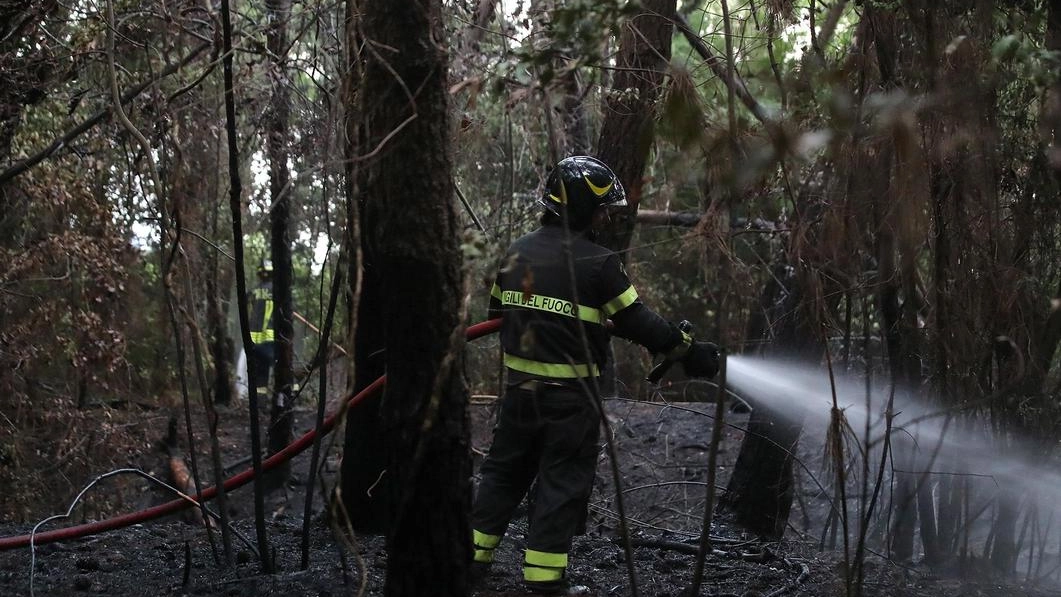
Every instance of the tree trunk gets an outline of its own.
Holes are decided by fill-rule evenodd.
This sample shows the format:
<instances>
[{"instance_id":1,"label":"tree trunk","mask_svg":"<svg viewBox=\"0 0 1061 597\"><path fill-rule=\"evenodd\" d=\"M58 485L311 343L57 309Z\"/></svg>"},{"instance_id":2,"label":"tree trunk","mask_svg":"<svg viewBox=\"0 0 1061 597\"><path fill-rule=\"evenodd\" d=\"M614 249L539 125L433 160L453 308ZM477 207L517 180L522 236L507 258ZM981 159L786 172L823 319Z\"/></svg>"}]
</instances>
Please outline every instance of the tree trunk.
<instances>
[{"instance_id":1,"label":"tree trunk","mask_svg":"<svg viewBox=\"0 0 1061 597\"><path fill-rule=\"evenodd\" d=\"M209 339L210 360L213 364L214 379L212 385L215 403L228 406L235 391L233 383L232 368L232 359L234 344L227 330L227 314L220 291L221 288L229 288L229 280L222 281L219 265L219 257L215 250L208 260L209 270L206 274L207 324ZM213 238L218 238L217 217L217 209L213 221Z\"/></svg>"},{"instance_id":2,"label":"tree trunk","mask_svg":"<svg viewBox=\"0 0 1061 597\"><path fill-rule=\"evenodd\" d=\"M612 226L600 234L598 242L620 254L623 258L632 238L643 187L646 163L654 138L655 107L659 98L665 72L669 64L676 6L676 0L645 0L635 16L623 27L616 73L611 88L617 92L635 88L637 94L617 93L609 97L598 146L598 157L612 168L626 188L628 206L612 219Z\"/></svg>"},{"instance_id":3,"label":"tree trunk","mask_svg":"<svg viewBox=\"0 0 1061 597\"><path fill-rule=\"evenodd\" d=\"M276 453L289 444L292 438L293 366L293 334L292 269L290 207L290 174L288 168L288 131L290 116L290 93L286 74L287 22L290 16L290 0L267 0L266 5L268 15L267 46L273 59L271 76L272 86L270 105L266 121L266 151L268 156L270 176L270 198L272 207L270 212L271 252L274 270L273 277L275 349L274 390L271 400L268 446L269 453ZM270 472L269 484L275 487L283 484L290 475L290 461Z\"/></svg>"},{"instance_id":4,"label":"tree trunk","mask_svg":"<svg viewBox=\"0 0 1061 597\"><path fill-rule=\"evenodd\" d=\"M1016 541L1016 531L1020 510L1020 498L1011 490L1005 490L1000 493L998 500L997 514L992 524L992 535L995 539L991 544L990 560L991 568L1005 577L1012 577L1016 571L1018 552Z\"/></svg>"},{"instance_id":5,"label":"tree trunk","mask_svg":"<svg viewBox=\"0 0 1061 597\"><path fill-rule=\"evenodd\" d=\"M911 307L907 304L900 304L900 272L896 265L897 251L893 222L881 222L878 245L878 262L880 285L878 300L884 337L893 384L912 392L920 385L920 363L913 346L918 332L909 325ZM917 457L917 450L909 438L896 437L894 443L899 468L907 472L898 473L893 502L894 514L890 541L892 557L900 561L909 561L913 556L914 534L919 512L929 512L923 507L919 508L919 486L929 483L929 479L916 472L923 460ZM922 538L927 550L935 536L927 536L923 533Z\"/></svg>"},{"instance_id":6,"label":"tree trunk","mask_svg":"<svg viewBox=\"0 0 1061 597\"><path fill-rule=\"evenodd\" d=\"M793 465L795 452L802 430L803 420L790 420L765 408L755 408L752 412L729 483L719 503L732 511L738 524L761 537L770 540L780 539L784 534L794 495ZM765 338L771 329L776 332L770 352L790 359L796 355L821 354L821 347L813 340L819 336L812 331L801 304L803 282L794 275L785 275L785 268L777 268L776 274L764 288L759 312L749 324L749 338Z\"/></svg>"},{"instance_id":7,"label":"tree trunk","mask_svg":"<svg viewBox=\"0 0 1061 597\"><path fill-rule=\"evenodd\" d=\"M345 112L345 188L348 229L356 232L357 259L351 259L349 277L349 337L353 339L349 376L352 393L359 392L385 373L385 342L383 319L378 315L384 311L383 284L379 261L368 241L379 222L366 216L366 198L362 190L371 186L369 175L376 173L374 169L362 167L357 155L373 151L360 123L359 94L363 80L363 61L357 51L363 46L358 18L361 9L354 0L348 0L346 20L347 72L343 88ZM381 395L377 393L347 414L340 484L344 513L354 530L360 533L385 534L390 527L391 513L390 492L391 476L387 474L387 456L385 439L380 418Z\"/></svg>"},{"instance_id":8,"label":"tree trunk","mask_svg":"<svg viewBox=\"0 0 1061 597\"><path fill-rule=\"evenodd\" d=\"M385 364L389 379L381 403L385 443L388 455L389 497L394 513L387 540L388 560L385 594L392 597L431 595L460 597L467 594L467 567L470 560L469 519L471 467L466 407L467 391L461 372L463 360L462 306L463 286L458 222L451 171L447 85L448 58L442 38L441 1L434 0L394 3L389 0L362 1L362 31L372 49L365 52L361 121L364 139L376 154L365 163L365 219L377 223L366 240L379 267L385 301L381 314L386 341Z\"/></svg>"},{"instance_id":9,"label":"tree trunk","mask_svg":"<svg viewBox=\"0 0 1061 597\"><path fill-rule=\"evenodd\" d=\"M386 438L381 427L380 410L381 397L378 393L348 413L341 474L341 482L343 503L353 529L361 533L382 534L388 531L391 518L390 486L393 478L387 472ZM382 286L382 277L375 259L367 247L363 247L363 265L360 275L362 282L360 296L357 302L357 324L354 343L353 392L359 392L385 373L384 362L384 337L383 320L379 315L385 308ZM376 222L362 217L362 237L366 238Z\"/></svg>"},{"instance_id":10,"label":"tree trunk","mask_svg":"<svg viewBox=\"0 0 1061 597\"><path fill-rule=\"evenodd\" d=\"M1048 91L1040 129L1043 133L1046 143L1045 149L1047 160L1052 172L1055 186L1054 199L1054 206L1058 206L1056 186L1061 184L1061 80L1056 80ZM1039 374L1045 375L1049 370L1061 339L1061 285L1055 290L1055 302L1049 310L1046 321L1039 335L1036 365ZM1056 52L1061 51L1061 0L1050 0L1048 4L1048 14L1045 44L1047 49Z\"/></svg>"},{"instance_id":11,"label":"tree trunk","mask_svg":"<svg viewBox=\"0 0 1061 597\"><path fill-rule=\"evenodd\" d=\"M1047 92L1040 129L1043 135L1046 146L1046 153L1055 177L1061 179L1061 80L1055 80ZM1045 45L1048 50L1056 52L1061 50L1061 0L1049 0L1047 4L1047 22L1045 40Z\"/></svg>"}]
</instances>

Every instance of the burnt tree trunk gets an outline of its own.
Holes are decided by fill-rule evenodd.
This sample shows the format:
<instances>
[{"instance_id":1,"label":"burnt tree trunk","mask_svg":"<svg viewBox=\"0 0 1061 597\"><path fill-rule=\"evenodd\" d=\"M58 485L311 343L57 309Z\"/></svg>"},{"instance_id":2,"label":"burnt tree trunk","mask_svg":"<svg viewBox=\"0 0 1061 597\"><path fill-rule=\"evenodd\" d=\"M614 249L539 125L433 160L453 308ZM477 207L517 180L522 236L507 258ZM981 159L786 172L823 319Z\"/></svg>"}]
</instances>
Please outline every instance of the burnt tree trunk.
<instances>
[{"instance_id":1,"label":"burnt tree trunk","mask_svg":"<svg viewBox=\"0 0 1061 597\"><path fill-rule=\"evenodd\" d=\"M620 254L625 259L625 251L631 242L644 183L643 179L647 160L655 135L655 107L660 96L665 72L669 64L676 6L676 0L645 0L635 16L624 25L620 40L620 47L617 68L611 87L617 92L634 88L638 93L616 93L608 98L598 146L598 157L612 168L626 189L628 206L612 219L612 225L600 234L598 242Z\"/></svg>"},{"instance_id":2,"label":"burnt tree trunk","mask_svg":"<svg viewBox=\"0 0 1061 597\"><path fill-rule=\"evenodd\" d=\"M288 445L292 439L293 365L293 325L290 181L288 166L288 131L290 116L290 93L286 76L287 22L290 15L290 0L267 0L266 7L269 18L267 33L267 46L273 59L271 77L272 85L271 98L266 121L266 150L269 160L271 209L270 216L270 241L273 266L274 324L276 360L274 372L274 390L271 400L268 446L269 453L276 453ZM286 462L270 473L270 486L281 485L290 475L290 463Z\"/></svg>"},{"instance_id":3,"label":"burnt tree trunk","mask_svg":"<svg viewBox=\"0 0 1061 597\"><path fill-rule=\"evenodd\" d=\"M454 203L446 82L448 65L439 0L420 0L398 4L385 0L366 0L360 4L365 42L374 49L365 53L360 115L363 137L376 154L365 162L365 219L376 223L366 240L380 273L384 303L379 314L387 343L384 360L389 379L381 403L383 435L387 452L388 499L394 511L387 537L388 561L385 594L392 597L425 595L464 596L468 590L470 478L469 427L466 409L467 389L462 375L463 345L461 298L464 294L457 212Z\"/></svg>"},{"instance_id":4,"label":"burnt tree trunk","mask_svg":"<svg viewBox=\"0 0 1061 597\"><path fill-rule=\"evenodd\" d=\"M341 485L343 504L353 529L361 533L382 534L387 532L391 518L391 503L388 496L392 477L387 474L387 456L380 416L381 394L376 393L348 413L341 474ZM359 392L385 373L385 360L383 319L378 315L384 311L385 303L382 291L382 277L370 248L363 244L360 276L362 285L357 304L357 324L354 337L354 360L353 393ZM364 216L361 224L362 238L366 237L376 223Z\"/></svg>"},{"instance_id":5,"label":"burnt tree trunk","mask_svg":"<svg viewBox=\"0 0 1061 597\"><path fill-rule=\"evenodd\" d=\"M671 54L676 0L646 0L636 14L622 26L616 70L610 86L615 92L607 101L600 137L597 144L597 156L612 168L626 189L628 206L614 215L610 225L599 233L597 242L617 252L624 263L633 234L642 190L645 167L655 135L656 108ZM609 345L609 366L605 371L604 388L606 395L615 393L617 360ZM622 380L637 396L642 394L642 375ZM626 93L625 89L636 89L636 93Z\"/></svg>"},{"instance_id":6,"label":"burnt tree trunk","mask_svg":"<svg viewBox=\"0 0 1061 597\"><path fill-rule=\"evenodd\" d=\"M764 408L753 408L733 471L719 504L732 512L738 524L764 539L775 540L783 537L794 496L794 479L793 475L794 453L802 432L803 421L790 419ZM804 281L794 274L786 274L786 268L780 267L764 289L759 310L749 325L749 338L765 338L771 329L775 335L769 349L771 355L789 359L798 355L821 354L821 347L814 341L817 336L805 315L805 307L801 306Z\"/></svg>"},{"instance_id":7,"label":"burnt tree trunk","mask_svg":"<svg viewBox=\"0 0 1061 597\"><path fill-rule=\"evenodd\" d=\"M208 327L210 359L213 364L213 379L212 386L215 404L228 405L235 391L232 371L234 344L228 333L226 305L220 290L229 288L231 283L227 276L222 277L218 252L213 250L208 259L208 271L205 276L207 329ZM219 238L219 220L220 202L213 206L211 221L211 236L215 239Z\"/></svg>"},{"instance_id":8,"label":"burnt tree trunk","mask_svg":"<svg viewBox=\"0 0 1061 597\"><path fill-rule=\"evenodd\" d=\"M367 135L372 131L361 125L361 116L358 111L364 64L357 52L362 46L357 17L360 7L354 1L348 1L345 27L348 67L343 89L345 112L345 183L347 227L356 233L357 258L350 261L348 301L350 329L347 336L353 339L353 359L350 363L351 392L358 393L385 373L385 339L382 314L385 305L379 261L368 241L379 222L365 215L366 195L361 191L372 186L371 176L378 176L378 169L362 167L357 155L372 151ZM343 510L352 528L359 533L386 534L391 520L390 486L392 477L387 474L387 455L380 417L381 394L377 393L347 413L340 486Z\"/></svg>"}]
</instances>

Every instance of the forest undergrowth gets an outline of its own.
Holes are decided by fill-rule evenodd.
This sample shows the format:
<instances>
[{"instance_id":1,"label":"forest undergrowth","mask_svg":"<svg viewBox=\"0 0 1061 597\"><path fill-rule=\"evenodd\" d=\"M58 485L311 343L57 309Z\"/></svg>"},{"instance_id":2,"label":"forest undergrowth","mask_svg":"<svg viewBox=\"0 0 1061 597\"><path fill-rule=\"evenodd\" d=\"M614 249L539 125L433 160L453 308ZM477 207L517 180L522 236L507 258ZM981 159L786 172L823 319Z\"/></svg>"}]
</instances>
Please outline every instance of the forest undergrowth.
<instances>
[{"instance_id":1,"label":"forest undergrowth","mask_svg":"<svg viewBox=\"0 0 1061 597\"><path fill-rule=\"evenodd\" d=\"M302 523L308 455L297 456L290 483L268 494L266 510L270 540L278 572L264 575L254 551L253 502L249 486L232 493L229 506L237 539L233 566L221 566L216 528L211 538L190 512L76 540L0 552L0 595L114 594L119 595L383 595L387 557L383 537L375 535L338 536L326 518L319 490L315 499L307 566L301 563ZM615 492L605 449L602 453L586 534L575 539L568 579L581 594L602 596L635 594L678 597L692 583L703 511L708 442L714 405L706 403L648 403L630 400L610 400L607 408L620 463L621 481L636 575L632 582L626 563L627 553L618 532ZM720 511L711 532L711 552L706 556L700 595L845 595L844 557L837 551L819 550L816 534L829 509L812 482L802 481L798 510L784 541L763 543L743 532ZM1052 576L1033 586L980 577L977 564L942 571L914 562L893 562L872 550L866 564L865 595L922 596L1045 597L1061 594ZM134 476L114 484L109 479L90 490L68 520L50 521L41 531L171 499L167 492ZM492 571L474 585L472 595L482 597L523 596L520 584L525 510L521 510L500 548ZM230 473L247 466L243 459L247 449L246 411L236 407L224 411L221 437ZM748 414L730 412L720 448L718 485L723 486L737 453ZM479 399L469 408L473 425L472 449L477 466L488 447L494 409L491 401ZM152 446L127 463L167 480L169 455L164 448L164 426L150 427L158 436ZM41 494L68 505L79 489L64 482ZM333 447L323 465L323 486L331 487L338 470L337 450ZM820 466L821 457L811 440L799 455L810 471ZM0 536L28 533L34 522L0 524ZM312 409L299 407L296 428L300 433L311 426ZM84 471L90 478L107 472L100 462ZM38 503L35 515L45 518Z\"/></svg>"}]
</instances>

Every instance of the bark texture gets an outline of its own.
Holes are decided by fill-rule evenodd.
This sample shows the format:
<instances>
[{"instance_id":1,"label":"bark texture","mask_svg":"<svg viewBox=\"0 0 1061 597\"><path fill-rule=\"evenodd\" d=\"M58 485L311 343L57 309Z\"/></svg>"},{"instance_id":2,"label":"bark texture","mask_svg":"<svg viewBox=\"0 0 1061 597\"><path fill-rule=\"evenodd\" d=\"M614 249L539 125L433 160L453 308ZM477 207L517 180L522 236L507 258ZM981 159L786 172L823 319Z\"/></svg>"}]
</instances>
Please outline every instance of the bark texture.
<instances>
[{"instance_id":1,"label":"bark texture","mask_svg":"<svg viewBox=\"0 0 1061 597\"><path fill-rule=\"evenodd\" d=\"M274 373L274 390L271 400L268 447L270 454L281 450L292 440L292 411L294 378L293 371L293 324L291 230L291 198L288 159L290 108L290 91L287 79L286 54L288 44L287 23L290 12L289 0L268 0L266 4L269 20L267 32L267 45L273 60L271 67L272 92L266 120L266 150L269 162L271 207L270 216L270 242L274 271L273 287L276 358ZM290 464L285 464L271 472L270 485L281 485L290 475Z\"/></svg>"},{"instance_id":2,"label":"bark texture","mask_svg":"<svg viewBox=\"0 0 1061 597\"><path fill-rule=\"evenodd\" d=\"M386 594L393 597L427 595L455 596L467 594L467 566L470 559L469 520L471 468L466 407L467 390L461 373L463 343L461 298L464 293L450 149L447 86L448 58L442 36L440 0L421 0L397 4L387 0L366 0L360 5L365 44L361 121L366 174L364 178L365 220L374 223L365 241L378 267L384 300L380 314L386 340L385 365L389 380L381 402L383 433L387 454L388 498L394 511L387 537L388 551Z\"/></svg>"},{"instance_id":3,"label":"bark texture","mask_svg":"<svg viewBox=\"0 0 1061 597\"><path fill-rule=\"evenodd\" d=\"M632 237L644 185L644 173L655 132L656 106L661 93L664 75L669 64L676 6L675 0L644 0L642 8L623 28L617 67L606 104L605 116L598 145L598 157L613 169L626 188L628 205L621 213L614 217L611 227L598 237L598 242L611 249L620 252L628 248Z\"/></svg>"},{"instance_id":4,"label":"bark texture","mask_svg":"<svg viewBox=\"0 0 1061 597\"><path fill-rule=\"evenodd\" d=\"M773 540L781 538L785 531L794 495L793 471L794 453L802 432L803 419L794 420L764 408L754 408L732 474L719 503L733 513L737 523L761 537ZM780 269L764 289L759 313L750 323L749 337L767 337L771 329L775 335L769 349L772 354L785 358L793 358L797 355L821 354L820 346L815 347L816 334L811 330L805 307L799 306L804 295L801 279Z\"/></svg>"}]
</instances>

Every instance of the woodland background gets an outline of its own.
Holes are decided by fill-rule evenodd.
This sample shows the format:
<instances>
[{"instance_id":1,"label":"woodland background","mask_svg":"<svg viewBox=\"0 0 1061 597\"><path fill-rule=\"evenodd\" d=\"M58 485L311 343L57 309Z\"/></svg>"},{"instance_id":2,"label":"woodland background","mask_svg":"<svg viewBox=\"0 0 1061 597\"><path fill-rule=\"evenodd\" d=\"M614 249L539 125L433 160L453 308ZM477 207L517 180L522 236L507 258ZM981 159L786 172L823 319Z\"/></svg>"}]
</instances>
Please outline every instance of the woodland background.
<instances>
[{"instance_id":1,"label":"woodland background","mask_svg":"<svg viewBox=\"0 0 1061 597\"><path fill-rule=\"evenodd\" d=\"M260 259L273 259L282 340L263 447L254 433L252 461L289 443L292 404L325 405L327 396L359 391L386 370L390 380L385 393L348 413L345 443L339 497L323 492L356 530L387 533L393 569L434 560L424 576L451 595L464 592L470 459L467 448L467 397L497 394L497 353L489 344L464 350L463 326L480 320L497 262L508 242L535 225L542 181L555 161L574 152L597 155L615 168L632 203L601 241L623 256L643 299L667 317L691 319L700 337L716 339L731 352L797 358L874 379L922 398L950 430L975 430L998 457L1056 464L1059 418L1061 103L1061 1L736 1L440 0L101 1L2 1L0 9L0 520L31 522L63 509L85 483L153 448L173 411L203 486L221 479L221 447L210 430L231 409L246 409L236 388L235 354L247 337L245 297ZM1056 493L1031 494L1017 485L977 486L975 465L952 461L943 475L930 446L908 441L886 392L875 404L886 430L878 436L846 424L842 408L831 412L827 475L832 544L849 558L848 594L860 591L866 549L943 568L989 567L1000 575L1034 580L1057 572ZM794 497L794 453L803 422L756 408L721 503L740 525L764 539L784 537ZM616 343L616 394L635 399L661 399L641 381L651 355ZM104 516L124 507L121 479L115 490L85 496L83 518ZM455 548L444 559L417 538L424 527ZM417 578L387 578L389 594L418 595ZM289 474L282 470L259 482L259 494ZM258 542L268 540L258 509ZM259 404L248 409L256 433Z\"/></svg>"}]
</instances>

